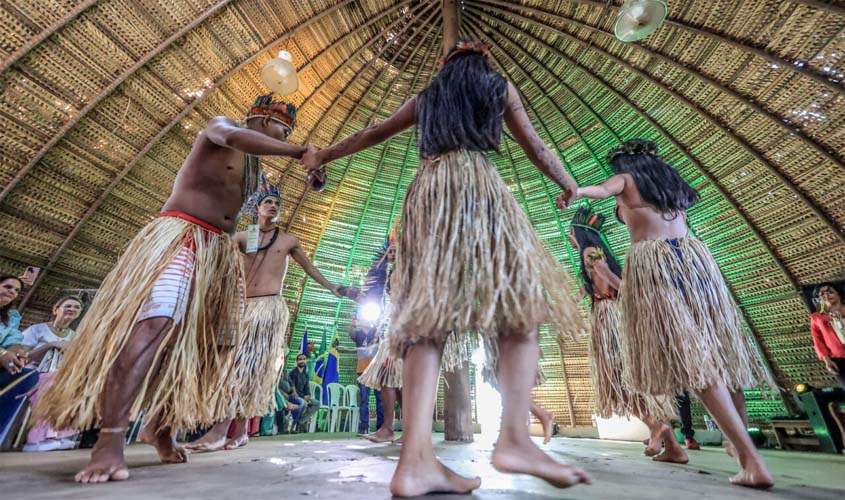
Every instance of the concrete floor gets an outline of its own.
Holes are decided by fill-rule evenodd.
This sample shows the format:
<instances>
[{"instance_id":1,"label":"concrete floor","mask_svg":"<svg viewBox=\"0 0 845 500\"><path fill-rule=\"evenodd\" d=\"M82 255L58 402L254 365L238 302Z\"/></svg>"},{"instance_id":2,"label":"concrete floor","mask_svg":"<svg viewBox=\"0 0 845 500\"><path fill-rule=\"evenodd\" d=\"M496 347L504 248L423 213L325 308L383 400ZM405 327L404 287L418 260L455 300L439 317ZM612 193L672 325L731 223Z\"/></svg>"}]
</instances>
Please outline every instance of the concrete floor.
<instances>
[{"instance_id":1,"label":"concrete floor","mask_svg":"<svg viewBox=\"0 0 845 500\"><path fill-rule=\"evenodd\" d=\"M358 439L317 434L305 439L299 436L253 439L249 446L239 450L191 456L188 464L164 466L158 463L153 449L142 445L130 446L127 455L132 475L130 481L100 485L77 485L72 482L72 475L86 463L89 450L41 453L0 453L0 498L53 499L110 498L124 500L147 499L230 499L323 498L335 500L381 499L390 497L387 486L398 456L399 446L377 445ZM759 492L731 486L726 479L737 470L735 463L718 447L690 453L691 463L685 466L652 463L642 455L642 446L637 444L586 439L557 438L545 448L560 461L581 465L592 475L595 484L566 490L556 490L533 478L501 475L488 465L493 443L481 441L468 445L444 443L441 435L434 435L437 453L446 464L462 474L482 476L482 487L470 499L650 499L675 498L690 500L709 498L764 499L842 499L845 495L845 457L811 453L768 451L764 454L778 483L772 492Z\"/></svg>"}]
</instances>

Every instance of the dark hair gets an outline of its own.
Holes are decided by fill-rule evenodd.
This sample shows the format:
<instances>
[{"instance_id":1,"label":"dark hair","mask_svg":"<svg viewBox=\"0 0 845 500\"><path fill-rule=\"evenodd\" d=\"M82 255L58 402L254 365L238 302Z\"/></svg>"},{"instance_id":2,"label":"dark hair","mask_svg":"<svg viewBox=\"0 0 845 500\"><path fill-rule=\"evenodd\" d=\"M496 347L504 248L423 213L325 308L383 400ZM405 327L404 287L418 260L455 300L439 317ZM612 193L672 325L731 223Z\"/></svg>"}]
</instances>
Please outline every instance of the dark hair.
<instances>
[{"instance_id":1,"label":"dark hair","mask_svg":"<svg viewBox=\"0 0 845 500\"><path fill-rule=\"evenodd\" d=\"M840 297L840 299L845 299L845 292L841 283L839 284L831 282L822 282L815 286L813 290L812 296L815 300L818 298L822 287L828 287L834 290Z\"/></svg>"},{"instance_id":2,"label":"dark hair","mask_svg":"<svg viewBox=\"0 0 845 500\"><path fill-rule=\"evenodd\" d=\"M608 155L608 162L615 174L629 173L632 177L641 197L659 211L668 214L673 218L677 217L678 212L687 210L698 202L698 194L668 162L658 154L658 148L656 144L650 141L639 139L634 139L625 142Z\"/></svg>"},{"instance_id":3,"label":"dark hair","mask_svg":"<svg viewBox=\"0 0 845 500\"><path fill-rule=\"evenodd\" d=\"M306 354L302 353L299 353L296 358L297 362L298 361L300 357L307 358Z\"/></svg>"},{"instance_id":4,"label":"dark hair","mask_svg":"<svg viewBox=\"0 0 845 500\"><path fill-rule=\"evenodd\" d=\"M609 246L606 242L601 231L605 218L603 214L593 214L591 207L580 207L573 218L572 226L579 248L579 255L581 263L581 268L580 272L585 288L592 300L595 290L585 262L583 253L586 248L593 247L602 251L610 269L614 274L621 278L622 270L620 265Z\"/></svg>"},{"instance_id":5,"label":"dark hair","mask_svg":"<svg viewBox=\"0 0 845 500\"><path fill-rule=\"evenodd\" d=\"M431 157L462 149L480 151L498 150L502 133L507 81L495 70L485 56L477 52L459 52L449 59L438 74L418 96L415 112L420 157ZM447 57L454 51L452 47Z\"/></svg>"},{"instance_id":6,"label":"dark hair","mask_svg":"<svg viewBox=\"0 0 845 500\"><path fill-rule=\"evenodd\" d=\"M0 308L0 321L5 325L9 325L9 313L13 308L15 301L13 301L8 304ZM13 279L19 282L21 289L23 288L23 283L19 277L12 275L0 275L0 283L4 282L10 279Z\"/></svg>"}]
</instances>

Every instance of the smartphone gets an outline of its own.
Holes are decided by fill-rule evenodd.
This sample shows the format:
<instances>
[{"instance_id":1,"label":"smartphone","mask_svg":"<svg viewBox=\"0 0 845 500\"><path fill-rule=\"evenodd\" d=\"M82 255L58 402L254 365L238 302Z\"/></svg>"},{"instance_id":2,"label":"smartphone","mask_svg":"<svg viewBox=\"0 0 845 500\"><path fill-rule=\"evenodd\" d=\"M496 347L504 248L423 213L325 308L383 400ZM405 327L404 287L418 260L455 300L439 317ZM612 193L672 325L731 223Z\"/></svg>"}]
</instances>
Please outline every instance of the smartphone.
<instances>
[{"instance_id":1,"label":"smartphone","mask_svg":"<svg viewBox=\"0 0 845 500\"><path fill-rule=\"evenodd\" d=\"M40 272L41 268L33 266L27 266L25 273L21 276L21 280L28 285L32 285Z\"/></svg>"}]
</instances>

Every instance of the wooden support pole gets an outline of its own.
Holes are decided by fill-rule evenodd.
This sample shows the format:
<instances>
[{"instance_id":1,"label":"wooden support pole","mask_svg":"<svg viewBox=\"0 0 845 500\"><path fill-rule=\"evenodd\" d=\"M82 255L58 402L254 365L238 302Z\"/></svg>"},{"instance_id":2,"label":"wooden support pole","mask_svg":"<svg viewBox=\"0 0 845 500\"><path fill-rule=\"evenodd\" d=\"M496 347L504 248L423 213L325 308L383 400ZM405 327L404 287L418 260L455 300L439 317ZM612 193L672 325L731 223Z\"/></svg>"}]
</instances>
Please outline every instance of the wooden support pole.
<instances>
[{"instance_id":1,"label":"wooden support pole","mask_svg":"<svg viewBox=\"0 0 845 500\"><path fill-rule=\"evenodd\" d=\"M473 434L471 396L469 374L469 363L467 359L455 372L444 374L446 385L444 391L444 414L445 440L450 441L473 442ZM459 4L458 0L441 0L443 12L443 56L457 43L459 28L458 16Z\"/></svg>"}]
</instances>

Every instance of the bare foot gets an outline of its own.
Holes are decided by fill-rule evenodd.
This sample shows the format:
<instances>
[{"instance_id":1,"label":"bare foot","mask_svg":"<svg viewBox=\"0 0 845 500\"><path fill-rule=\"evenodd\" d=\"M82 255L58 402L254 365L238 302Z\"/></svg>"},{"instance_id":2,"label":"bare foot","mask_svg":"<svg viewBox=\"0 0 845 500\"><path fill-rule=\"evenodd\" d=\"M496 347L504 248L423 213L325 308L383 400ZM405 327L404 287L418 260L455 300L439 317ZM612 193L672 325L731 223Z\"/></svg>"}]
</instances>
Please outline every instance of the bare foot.
<instances>
[{"instance_id":1,"label":"bare foot","mask_svg":"<svg viewBox=\"0 0 845 500\"><path fill-rule=\"evenodd\" d=\"M765 467L761 465L757 465L753 467L750 466L742 470L736 475L730 478L730 482L733 484L756 489L768 489L774 486L774 479Z\"/></svg>"},{"instance_id":2,"label":"bare foot","mask_svg":"<svg viewBox=\"0 0 845 500\"><path fill-rule=\"evenodd\" d=\"M500 436L492 456L492 465L498 472L527 474L543 479L555 487L562 488L570 487L581 483L590 484L591 480L585 471L577 467L561 464L557 462L543 452L529 439L517 443L503 442Z\"/></svg>"},{"instance_id":3,"label":"bare foot","mask_svg":"<svg viewBox=\"0 0 845 500\"><path fill-rule=\"evenodd\" d=\"M221 450L227 445L227 432L231 422L227 421L225 422L219 422L212 427L207 433L195 441L185 444L184 448L190 452L211 452Z\"/></svg>"},{"instance_id":4,"label":"bare foot","mask_svg":"<svg viewBox=\"0 0 845 500\"><path fill-rule=\"evenodd\" d=\"M658 462L663 462L685 464L689 461L687 454L680 446L674 446L672 447L668 447L660 454L654 457L652 460Z\"/></svg>"},{"instance_id":5,"label":"bare foot","mask_svg":"<svg viewBox=\"0 0 845 500\"><path fill-rule=\"evenodd\" d=\"M375 443L393 442L395 438L394 432L383 426L374 433L363 436L368 440Z\"/></svg>"},{"instance_id":6,"label":"bare foot","mask_svg":"<svg viewBox=\"0 0 845 500\"><path fill-rule=\"evenodd\" d=\"M139 438L143 443L154 446L161 462L164 463L182 463L187 462L187 454L186 450L177 444L169 429L163 429L155 433L150 426L145 426L141 432Z\"/></svg>"},{"instance_id":7,"label":"bare foot","mask_svg":"<svg viewBox=\"0 0 845 500\"><path fill-rule=\"evenodd\" d=\"M554 423L554 416L550 413L541 409L536 415L538 419L542 425L544 434L544 439L543 443L544 445L549 443L551 439L553 433Z\"/></svg>"},{"instance_id":8,"label":"bare foot","mask_svg":"<svg viewBox=\"0 0 845 500\"><path fill-rule=\"evenodd\" d=\"M225 450L233 450L242 447L246 446L248 444L249 440L248 434L245 433L233 438L228 441L225 446Z\"/></svg>"},{"instance_id":9,"label":"bare foot","mask_svg":"<svg viewBox=\"0 0 845 500\"><path fill-rule=\"evenodd\" d=\"M644 449L644 454L649 457L652 457L659 454L663 447L663 440L658 436L653 437L655 438L646 441L647 446L645 450Z\"/></svg>"},{"instance_id":10,"label":"bare foot","mask_svg":"<svg viewBox=\"0 0 845 500\"><path fill-rule=\"evenodd\" d=\"M685 464L689 461L686 453L678 442L671 427L665 423L660 426L659 435L664 445L664 449L662 453L654 457L652 461Z\"/></svg>"},{"instance_id":11,"label":"bare foot","mask_svg":"<svg viewBox=\"0 0 845 500\"><path fill-rule=\"evenodd\" d=\"M91 458L87 466L75 475L75 481L81 483L103 483L109 481L122 481L129 478L129 473L123 453L125 435L121 433L101 433L92 451Z\"/></svg>"},{"instance_id":12,"label":"bare foot","mask_svg":"<svg viewBox=\"0 0 845 500\"><path fill-rule=\"evenodd\" d=\"M481 486L481 478L466 478L455 473L434 458L432 461L416 461L412 464L404 464L400 462L391 480L390 489L391 494L398 497L415 497L433 493L467 494Z\"/></svg>"}]
</instances>

